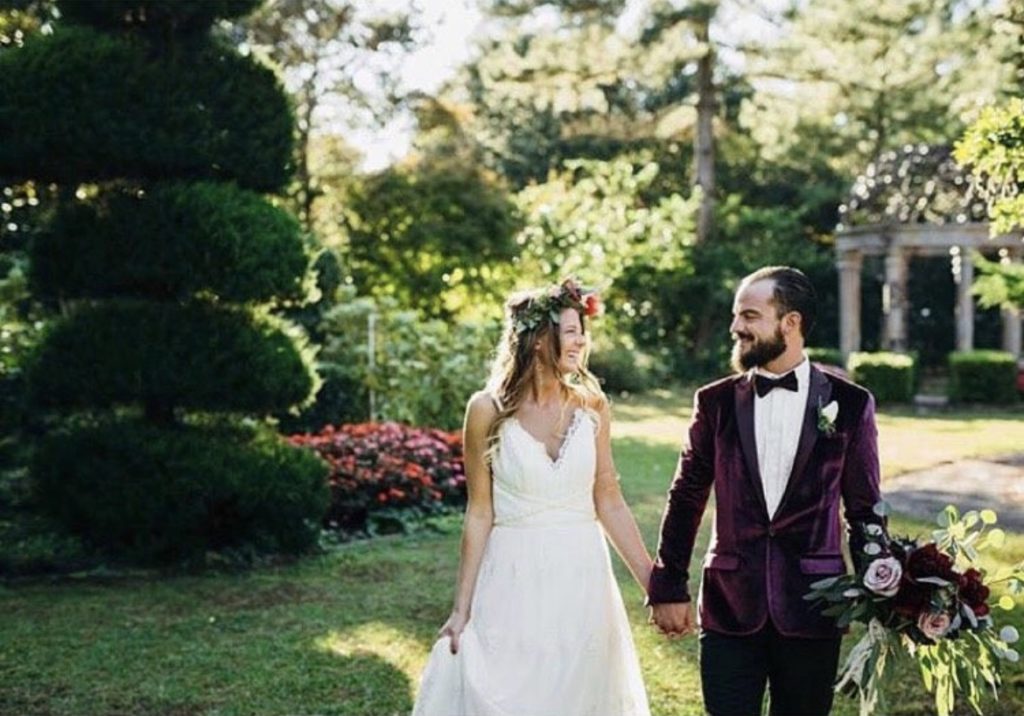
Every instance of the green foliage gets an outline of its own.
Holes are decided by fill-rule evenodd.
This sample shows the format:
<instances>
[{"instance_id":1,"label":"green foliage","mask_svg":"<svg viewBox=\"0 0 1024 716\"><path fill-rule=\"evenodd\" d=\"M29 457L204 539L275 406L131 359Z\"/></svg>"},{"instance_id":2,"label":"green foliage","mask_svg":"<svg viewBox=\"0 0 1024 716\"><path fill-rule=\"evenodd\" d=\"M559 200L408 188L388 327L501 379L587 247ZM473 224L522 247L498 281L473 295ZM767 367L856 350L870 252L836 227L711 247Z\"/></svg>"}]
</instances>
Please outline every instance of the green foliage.
<instances>
[{"instance_id":1,"label":"green foliage","mask_svg":"<svg viewBox=\"0 0 1024 716\"><path fill-rule=\"evenodd\" d=\"M643 156L618 158L612 161L574 160L566 162L563 171L552 175L547 182L529 186L519 192L516 199L526 223L517 240L524 248L519 263L520 271L538 283L555 281L565 275L574 275L585 283L600 285L614 281L621 272L632 264L641 264L646 267L669 268L681 265L686 245L693 242L695 203L676 194L654 199L647 194L658 178L660 166Z\"/></svg>"},{"instance_id":2,"label":"green foliage","mask_svg":"<svg viewBox=\"0 0 1024 716\"><path fill-rule=\"evenodd\" d=\"M845 362L841 351L835 348L813 347L807 347L806 352L810 361L829 366L835 366L841 368L845 368Z\"/></svg>"},{"instance_id":3,"label":"green foliage","mask_svg":"<svg viewBox=\"0 0 1024 716\"><path fill-rule=\"evenodd\" d=\"M396 421L412 425L453 430L461 426L466 403L472 394L483 387L489 371L491 355L500 335L498 323L487 324L464 321L456 323L423 319L414 312L401 310L394 302L360 298L344 302L327 312L319 330L326 336L318 357L319 365L347 384L365 386L359 397L373 391L375 398L375 419ZM368 343L370 314L374 317L375 346L374 365L370 365ZM368 410L364 405L351 405L351 410ZM344 415L338 415L332 422L340 422Z\"/></svg>"},{"instance_id":4,"label":"green foliage","mask_svg":"<svg viewBox=\"0 0 1024 716\"><path fill-rule=\"evenodd\" d=\"M949 355L950 380L949 385L950 399L960 402L1009 403L1016 401L1017 363L1013 355L1007 352L987 350L955 352Z\"/></svg>"},{"instance_id":5,"label":"green foliage","mask_svg":"<svg viewBox=\"0 0 1024 716\"><path fill-rule=\"evenodd\" d=\"M979 303L985 307L999 307L1013 309L1024 307L1024 264L1014 263L1007 258L998 262L989 261L977 254L974 259L978 274L972 287L972 292L979 297ZM1021 210L1024 217L1024 205Z\"/></svg>"},{"instance_id":6,"label":"green foliage","mask_svg":"<svg viewBox=\"0 0 1024 716\"><path fill-rule=\"evenodd\" d=\"M315 388L310 358L296 347L296 339L280 321L254 315L252 311L222 307L202 302L185 305L129 301L112 301L82 310L53 325L28 368L32 401L42 406L68 408L104 408L136 402L168 409L179 407L197 410L268 412L305 401Z\"/></svg>"},{"instance_id":7,"label":"green foliage","mask_svg":"<svg viewBox=\"0 0 1024 716\"><path fill-rule=\"evenodd\" d=\"M419 309L431 316L448 317L461 307L478 302L480 293L494 295L494 267L509 262L519 251L513 238L519 222L505 193L474 169L449 166L423 166L412 169L391 168L351 187L346 218L349 241L349 265L355 285L362 294L396 298L403 306Z\"/></svg>"},{"instance_id":8,"label":"green foliage","mask_svg":"<svg viewBox=\"0 0 1024 716\"><path fill-rule=\"evenodd\" d=\"M1014 98L1004 105L987 107L974 124L970 126L956 146L955 155L959 162L970 166L975 182L987 199L991 224L990 229L993 236L1014 232L1024 225L1024 200L1019 193L1024 180L1024 99ZM1007 260L997 264L983 260L979 262L980 274L974 284L974 292L980 296L982 304L987 306L1024 307L1024 268Z\"/></svg>"},{"instance_id":9,"label":"green foliage","mask_svg":"<svg viewBox=\"0 0 1024 716\"><path fill-rule=\"evenodd\" d=\"M975 123L969 127L955 147L955 158L962 164L969 165L979 185L985 190L990 202L993 221L991 228L993 235L1009 232L1024 224L1024 212L1016 197L1019 187L1024 181L1024 99L1016 98L1001 106L991 106L984 109Z\"/></svg>"},{"instance_id":10,"label":"green foliage","mask_svg":"<svg viewBox=\"0 0 1024 716\"><path fill-rule=\"evenodd\" d=\"M598 378L604 391L610 394L633 393L643 392L664 385L668 378L663 362L636 347L629 334L625 332L608 335L612 328L602 325L599 329L603 338L597 341L588 361L588 367Z\"/></svg>"},{"instance_id":11,"label":"green foliage","mask_svg":"<svg viewBox=\"0 0 1024 716\"><path fill-rule=\"evenodd\" d=\"M311 517L325 514L328 503L325 464L310 452L289 446L276 435L261 431L206 425L169 430L123 420L49 436L36 455L32 469L35 497L45 512L92 545L148 564L201 558L207 549L225 549L250 546L267 551L301 553L316 544L319 522Z\"/></svg>"},{"instance_id":12,"label":"green foliage","mask_svg":"<svg viewBox=\"0 0 1024 716\"><path fill-rule=\"evenodd\" d=\"M887 352L866 353L858 352L850 355L847 364L851 379L871 391L878 403L901 402L908 402L913 399L915 387L915 360L911 355Z\"/></svg>"},{"instance_id":13,"label":"green foliage","mask_svg":"<svg viewBox=\"0 0 1024 716\"><path fill-rule=\"evenodd\" d=\"M804 237L796 218L785 209L748 206L741 203L739 197L729 197L718 205L718 234L713 240L681 249L675 265L635 263L622 273L609 296L609 311L624 314L625 322L639 346L663 359L677 378L705 380L726 371L731 343L727 328L736 286L743 276L764 265L787 264L802 269L820 290L819 314L826 314L833 297L824 290L834 282L833 258L827 248ZM809 338L830 341L827 324L822 321Z\"/></svg>"},{"instance_id":14,"label":"green foliage","mask_svg":"<svg viewBox=\"0 0 1024 716\"><path fill-rule=\"evenodd\" d=\"M35 38L18 51L0 53L0 136L19 138L0 143L0 174L70 184L116 178L153 179L177 178L231 180L253 190L272 191L285 185L290 170L293 117L279 83L270 70L204 37L182 44L170 53L155 53L142 39L106 35L80 27L67 27L48 36Z\"/></svg>"},{"instance_id":15,"label":"green foliage","mask_svg":"<svg viewBox=\"0 0 1024 716\"><path fill-rule=\"evenodd\" d=\"M70 22L86 24L107 30L128 29L143 29L156 33L171 30L178 32L204 31L217 19L235 17L249 13L261 4L263 0L60 0L58 7L63 18Z\"/></svg>"},{"instance_id":16,"label":"green foliage","mask_svg":"<svg viewBox=\"0 0 1024 716\"><path fill-rule=\"evenodd\" d=\"M869 4L835 0L815 0L783 15L780 32L774 32L747 48L749 77L785 78L769 84L744 109L742 118L772 160L805 151L827 158L828 163L851 176L884 152L907 144L950 144L963 129L963 116L1015 86L1006 57L1012 39L992 33L997 8L995 3L966 4L957 0L914 0Z\"/></svg>"},{"instance_id":17,"label":"green foliage","mask_svg":"<svg viewBox=\"0 0 1024 716\"><path fill-rule=\"evenodd\" d=\"M38 296L99 298L123 295L148 296L170 300L187 298L200 291L209 291L224 301L243 302L301 298L306 292L305 279L310 260L300 239L298 222L286 212L267 203L260 195L228 184L198 182L158 184L144 192L128 191L104 193L95 201L64 205L33 244L31 269L32 289Z\"/></svg>"}]
</instances>

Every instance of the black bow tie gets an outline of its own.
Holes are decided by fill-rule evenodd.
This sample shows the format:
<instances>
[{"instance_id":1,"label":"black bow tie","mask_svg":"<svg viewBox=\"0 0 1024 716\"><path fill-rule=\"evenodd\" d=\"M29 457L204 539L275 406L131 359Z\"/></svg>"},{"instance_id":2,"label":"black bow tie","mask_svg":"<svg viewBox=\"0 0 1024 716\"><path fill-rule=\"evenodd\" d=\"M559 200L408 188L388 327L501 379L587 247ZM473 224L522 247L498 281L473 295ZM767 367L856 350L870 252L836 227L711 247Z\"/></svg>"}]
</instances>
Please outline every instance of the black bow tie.
<instances>
[{"instance_id":1,"label":"black bow tie","mask_svg":"<svg viewBox=\"0 0 1024 716\"><path fill-rule=\"evenodd\" d=\"M755 388L758 397L763 397L776 388L781 388L795 392L798 392L798 380L794 370L777 379L774 379L759 373L755 374L754 378Z\"/></svg>"}]
</instances>

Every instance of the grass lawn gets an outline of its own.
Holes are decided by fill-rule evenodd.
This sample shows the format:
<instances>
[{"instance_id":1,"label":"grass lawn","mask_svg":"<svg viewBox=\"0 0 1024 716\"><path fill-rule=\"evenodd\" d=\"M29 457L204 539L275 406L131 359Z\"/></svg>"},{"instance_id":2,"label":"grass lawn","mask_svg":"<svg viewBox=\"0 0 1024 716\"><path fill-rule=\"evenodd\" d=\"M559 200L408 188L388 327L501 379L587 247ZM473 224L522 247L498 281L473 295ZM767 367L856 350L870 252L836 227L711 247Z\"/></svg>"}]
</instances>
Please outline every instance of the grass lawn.
<instances>
[{"instance_id":1,"label":"grass lawn","mask_svg":"<svg viewBox=\"0 0 1024 716\"><path fill-rule=\"evenodd\" d=\"M199 716L294 714L377 716L409 712L417 679L437 629L447 616L457 561L459 521L452 519L446 531L346 545L326 555L240 575L47 582L40 581L0 587L0 716ZM652 549L667 486L690 409L690 395L662 393L617 402L614 452L627 496ZM920 419L903 412L883 412L879 417L884 472L888 476L959 457L1003 454L1024 445L1024 412L954 413ZM668 642L648 627L639 592L616 560L616 570L624 592L654 713L663 716L698 715L701 711L695 640ZM1024 669L1009 670L1000 703L986 703L985 714L1024 714ZM915 674L908 671L888 714L932 714ZM1024 534L1012 535L998 562L1009 564L1024 558ZM929 526L896 518L894 531L926 534ZM855 703L842 698L834 713L853 716ZM1024 633L1024 610L1009 619ZM698 550L702 550L708 534L704 528Z\"/></svg>"}]
</instances>

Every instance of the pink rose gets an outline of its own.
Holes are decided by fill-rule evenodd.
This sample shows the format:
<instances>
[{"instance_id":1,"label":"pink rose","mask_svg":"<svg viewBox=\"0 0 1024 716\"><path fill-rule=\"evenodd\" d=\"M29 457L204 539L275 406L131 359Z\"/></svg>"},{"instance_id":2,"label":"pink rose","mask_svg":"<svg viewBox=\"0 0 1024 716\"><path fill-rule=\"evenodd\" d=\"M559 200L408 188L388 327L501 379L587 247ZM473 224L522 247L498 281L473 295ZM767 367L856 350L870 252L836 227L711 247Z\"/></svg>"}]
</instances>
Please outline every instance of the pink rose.
<instances>
[{"instance_id":1,"label":"pink rose","mask_svg":"<svg viewBox=\"0 0 1024 716\"><path fill-rule=\"evenodd\" d=\"M903 571L901 563L895 557L888 557L873 560L868 567L863 579L864 585L871 591L881 596L890 597L895 595L898 591Z\"/></svg>"},{"instance_id":2,"label":"pink rose","mask_svg":"<svg viewBox=\"0 0 1024 716\"><path fill-rule=\"evenodd\" d=\"M944 612L939 613L923 612L919 616L917 625L923 634L930 639L935 640L945 635L951 625L951 620L948 614Z\"/></svg>"}]
</instances>

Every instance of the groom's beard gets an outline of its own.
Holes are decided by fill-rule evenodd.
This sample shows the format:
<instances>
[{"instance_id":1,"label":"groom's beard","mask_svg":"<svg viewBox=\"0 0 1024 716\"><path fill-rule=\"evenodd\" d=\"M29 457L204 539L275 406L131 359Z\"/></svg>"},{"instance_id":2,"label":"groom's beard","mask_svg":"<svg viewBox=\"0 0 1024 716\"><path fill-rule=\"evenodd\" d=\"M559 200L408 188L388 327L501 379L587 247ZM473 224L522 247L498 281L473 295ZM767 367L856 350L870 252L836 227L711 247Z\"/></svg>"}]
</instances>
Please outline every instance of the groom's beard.
<instances>
[{"instance_id":1,"label":"groom's beard","mask_svg":"<svg viewBox=\"0 0 1024 716\"><path fill-rule=\"evenodd\" d=\"M736 333L731 355L731 365L735 372L744 372L752 368L763 366L781 356L786 351L786 343L781 328L777 327L773 337L765 340L754 338L752 334L744 333ZM741 338L754 339L745 350L740 340Z\"/></svg>"}]
</instances>

